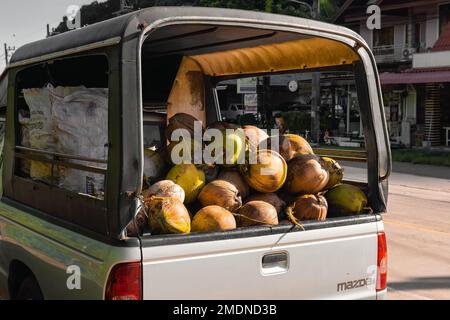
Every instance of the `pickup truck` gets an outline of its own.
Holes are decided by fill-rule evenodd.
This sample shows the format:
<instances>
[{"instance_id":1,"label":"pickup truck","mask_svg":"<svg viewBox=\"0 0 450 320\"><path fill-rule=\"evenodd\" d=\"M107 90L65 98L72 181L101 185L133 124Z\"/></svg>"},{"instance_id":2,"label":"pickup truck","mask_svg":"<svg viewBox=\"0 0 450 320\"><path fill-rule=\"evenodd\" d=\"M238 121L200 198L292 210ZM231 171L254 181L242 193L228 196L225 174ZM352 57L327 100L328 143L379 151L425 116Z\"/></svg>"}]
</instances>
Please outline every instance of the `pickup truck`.
<instances>
[{"instance_id":1,"label":"pickup truck","mask_svg":"<svg viewBox=\"0 0 450 320\"><path fill-rule=\"evenodd\" d=\"M387 265L386 240L381 214L386 213L391 157L379 79L374 58L368 46L359 35L346 28L301 18L239 10L183 7L152 7L25 45L15 52L1 79L1 87L6 89L4 145L2 156L2 185L0 207L0 297L12 299L307 299L383 299L387 291ZM206 125L221 120L217 86L221 81L247 76L269 77L292 72L301 74L318 72L323 76L349 74L357 91L366 149L362 156L339 154L336 159L363 161L367 162L367 180L346 182L356 184L366 192L373 213L315 221L302 221L303 228L296 228L289 224L240 228L231 231L177 235L132 234L127 231L142 206L144 167L144 141L164 145L163 131L168 119L179 112L190 113ZM53 133L45 129L51 123L47 115L48 98L38 100L41 109L30 110L30 94L37 94L50 86L63 93L93 89L106 94L106 116L96 125L93 116L80 121L76 129L96 130L91 143L106 140L97 157L86 147L81 155L55 148L62 140L50 141ZM102 177L103 189L75 190L57 179L79 176ZM54 104L60 97L55 93L50 100ZM76 111L68 109L68 119Z\"/></svg>"}]
</instances>

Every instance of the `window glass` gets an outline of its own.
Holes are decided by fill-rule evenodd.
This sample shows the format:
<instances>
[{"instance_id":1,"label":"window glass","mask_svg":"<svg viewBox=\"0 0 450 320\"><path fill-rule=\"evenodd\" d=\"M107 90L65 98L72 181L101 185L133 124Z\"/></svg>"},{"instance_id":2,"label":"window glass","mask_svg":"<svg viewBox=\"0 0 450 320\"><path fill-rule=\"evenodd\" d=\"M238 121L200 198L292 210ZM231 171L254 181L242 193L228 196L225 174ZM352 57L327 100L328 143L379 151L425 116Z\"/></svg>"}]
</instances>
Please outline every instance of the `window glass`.
<instances>
[{"instance_id":1,"label":"window glass","mask_svg":"<svg viewBox=\"0 0 450 320\"><path fill-rule=\"evenodd\" d=\"M262 76L257 77L254 92L244 93L239 89L239 80L225 80L219 83L216 88L219 100L222 120L240 125L255 125L271 134L270 129L279 129L281 134L293 134L300 135L308 141L319 155L327 155L339 161L341 165L347 167L346 179L367 182L367 172L365 142L357 92L353 73L346 71L329 71L318 73L293 73ZM314 107L313 98L313 77L318 77L320 81L320 90L318 107ZM243 112L239 114L228 111L230 105L242 104ZM312 117L316 109L317 117Z\"/></svg>"},{"instance_id":2,"label":"window glass","mask_svg":"<svg viewBox=\"0 0 450 320\"><path fill-rule=\"evenodd\" d=\"M59 60L32 67L19 72L17 76L17 106L18 123L16 156L18 160L16 167L16 175L40 182L53 185L79 194L83 194L100 198L104 198L108 150L108 65L106 57L98 55Z\"/></svg>"},{"instance_id":3,"label":"window glass","mask_svg":"<svg viewBox=\"0 0 450 320\"><path fill-rule=\"evenodd\" d=\"M387 27L380 29L375 29L373 34L374 38L374 46L385 46L394 45L394 28L393 26L391 27Z\"/></svg>"}]
</instances>

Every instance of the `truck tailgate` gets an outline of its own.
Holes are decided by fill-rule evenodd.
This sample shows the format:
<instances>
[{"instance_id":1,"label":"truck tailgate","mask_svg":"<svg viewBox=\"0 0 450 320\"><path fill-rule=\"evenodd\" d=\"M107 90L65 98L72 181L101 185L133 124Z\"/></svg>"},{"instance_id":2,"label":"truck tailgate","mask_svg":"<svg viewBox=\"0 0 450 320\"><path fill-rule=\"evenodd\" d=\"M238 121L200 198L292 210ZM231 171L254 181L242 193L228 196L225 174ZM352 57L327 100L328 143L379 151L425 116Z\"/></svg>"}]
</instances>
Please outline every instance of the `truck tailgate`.
<instances>
[{"instance_id":1,"label":"truck tailgate","mask_svg":"<svg viewBox=\"0 0 450 320\"><path fill-rule=\"evenodd\" d=\"M197 299L201 300L214 299L376 299L375 285L376 281L377 247L377 221L371 222L322 228L312 228L312 230L221 240L166 245L147 243L143 240L143 289L144 299Z\"/></svg>"}]
</instances>

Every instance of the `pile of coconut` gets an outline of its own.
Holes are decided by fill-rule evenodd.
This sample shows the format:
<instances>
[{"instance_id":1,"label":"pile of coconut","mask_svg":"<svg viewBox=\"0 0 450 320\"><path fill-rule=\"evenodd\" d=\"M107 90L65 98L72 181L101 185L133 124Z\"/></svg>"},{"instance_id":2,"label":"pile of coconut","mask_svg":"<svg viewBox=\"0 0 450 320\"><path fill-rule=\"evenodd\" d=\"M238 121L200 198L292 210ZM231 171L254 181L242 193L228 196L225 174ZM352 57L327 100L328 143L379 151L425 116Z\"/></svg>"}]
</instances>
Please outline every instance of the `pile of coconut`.
<instances>
[{"instance_id":1,"label":"pile of coconut","mask_svg":"<svg viewBox=\"0 0 450 320\"><path fill-rule=\"evenodd\" d=\"M291 223L301 228L301 221L310 220L324 221L329 217L339 217L356 215L371 212L365 192L355 186L342 183L344 171L337 161L332 159L315 155L309 143L301 136L289 134L279 136L279 153L270 149L271 138L262 130L254 126L239 127L223 122L216 123L208 127L222 130L226 139L234 142L236 153L229 155L224 152L220 156L226 165L208 164L172 164L170 155L179 144L187 143L192 145L192 159L198 144L186 139L180 142L170 142L174 129L185 129L193 135L195 118L181 112L170 119L165 133L170 144L162 150L145 150L144 184L146 187L142 194L145 206L128 228L128 235L135 235L139 233L164 234L187 234L193 232L217 232L258 225L277 225L281 223ZM247 155L250 149L257 152L256 164L237 164L237 155L243 150ZM225 134L225 129L243 130L246 138L243 143L229 134ZM270 146L263 150L260 145Z\"/></svg>"}]
</instances>

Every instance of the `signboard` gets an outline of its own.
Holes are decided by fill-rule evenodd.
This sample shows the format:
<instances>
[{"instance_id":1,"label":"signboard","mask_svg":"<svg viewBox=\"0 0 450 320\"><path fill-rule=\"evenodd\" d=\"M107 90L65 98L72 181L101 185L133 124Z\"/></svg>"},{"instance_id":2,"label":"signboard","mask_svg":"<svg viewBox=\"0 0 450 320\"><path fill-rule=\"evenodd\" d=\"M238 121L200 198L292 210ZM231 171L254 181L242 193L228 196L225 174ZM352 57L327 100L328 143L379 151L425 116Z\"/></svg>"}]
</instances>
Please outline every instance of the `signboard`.
<instances>
[{"instance_id":1,"label":"signboard","mask_svg":"<svg viewBox=\"0 0 450 320\"><path fill-rule=\"evenodd\" d=\"M252 77L250 78L246 78L238 79L237 82L237 93L240 94L256 94L257 92L257 77Z\"/></svg>"},{"instance_id":2,"label":"signboard","mask_svg":"<svg viewBox=\"0 0 450 320\"><path fill-rule=\"evenodd\" d=\"M256 94L245 94L244 97L244 106L247 107L257 107L258 103L258 95Z\"/></svg>"}]
</instances>

